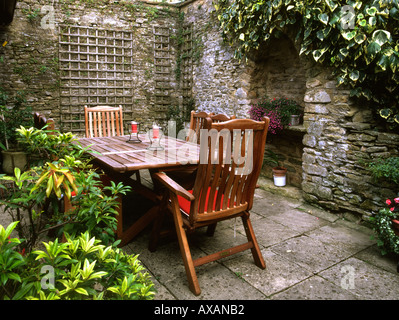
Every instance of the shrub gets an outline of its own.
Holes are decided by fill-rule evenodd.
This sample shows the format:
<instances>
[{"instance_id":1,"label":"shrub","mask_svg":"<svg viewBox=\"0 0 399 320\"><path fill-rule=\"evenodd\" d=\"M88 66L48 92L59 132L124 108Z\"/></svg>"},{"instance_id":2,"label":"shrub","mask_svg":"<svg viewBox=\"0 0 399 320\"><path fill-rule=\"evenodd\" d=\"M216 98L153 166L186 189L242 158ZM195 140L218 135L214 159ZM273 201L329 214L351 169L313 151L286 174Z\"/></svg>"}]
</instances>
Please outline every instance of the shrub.
<instances>
[{"instance_id":1,"label":"shrub","mask_svg":"<svg viewBox=\"0 0 399 320\"><path fill-rule=\"evenodd\" d=\"M377 236L377 244L380 249L382 254L392 253L399 254L399 236L395 234L395 233L392 227L392 219L399 219L399 197L392 199L387 199L386 203L389 207L381 209L378 213L371 217L370 221L373 225L373 229Z\"/></svg>"},{"instance_id":2,"label":"shrub","mask_svg":"<svg viewBox=\"0 0 399 320\"><path fill-rule=\"evenodd\" d=\"M99 300L151 300L155 294L150 276L144 269L136 256L125 254L114 246L106 246L86 232L75 238L68 236L66 243L59 243L57 239L53 242L43 243L45 250L36 250L24 256L16 250L21 240L9 237L17 223L15 222L5 229L0 224L0 299L9 299L18 300L22 299L37 300L84 300L88 299Z\"/></svg>"},{"instance_id":3,"label":"shrub","mask_svg":"<svg viewBox=\"0 0 399 320\"><path fill-rule=\"evenodd\" d=\"M386 179L394 183L399 185L399 157L391 157L387 158L379 158L369 164L368 168L372 174L375 179Z\"/></svg>"}]
</instances>

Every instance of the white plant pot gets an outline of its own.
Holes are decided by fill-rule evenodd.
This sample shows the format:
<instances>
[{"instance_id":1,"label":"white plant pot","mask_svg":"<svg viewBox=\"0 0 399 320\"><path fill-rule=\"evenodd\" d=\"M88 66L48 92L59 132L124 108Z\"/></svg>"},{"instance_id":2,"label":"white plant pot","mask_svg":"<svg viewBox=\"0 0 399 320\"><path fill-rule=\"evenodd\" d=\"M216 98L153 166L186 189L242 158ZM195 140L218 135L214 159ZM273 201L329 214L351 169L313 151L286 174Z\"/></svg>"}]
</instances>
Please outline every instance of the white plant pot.
<instances>
[{"instance_id":1,"label":"white plant pot","mask_svg":"<svg viewBox=\"0 0 399 320\"><path fill-rule=\"evenodd\" d=\"M273 176L275 186L285 186L286 184L286 176Z\"/></svg>"}]
</instances>

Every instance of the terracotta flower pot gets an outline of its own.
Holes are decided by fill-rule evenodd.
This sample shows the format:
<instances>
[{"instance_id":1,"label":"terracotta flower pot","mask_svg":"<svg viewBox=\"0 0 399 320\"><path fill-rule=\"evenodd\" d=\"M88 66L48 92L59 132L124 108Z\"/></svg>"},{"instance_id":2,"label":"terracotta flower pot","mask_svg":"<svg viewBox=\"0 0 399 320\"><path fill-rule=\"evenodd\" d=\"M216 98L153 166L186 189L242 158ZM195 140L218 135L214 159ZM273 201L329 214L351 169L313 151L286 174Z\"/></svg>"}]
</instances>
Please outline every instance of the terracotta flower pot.
<instances>
[{"instance_id":1,"label":"terracotta flower pot","mask_svg":"<svg viewBox=\"0 0 399 320\"><path fill-rule=\"evenodd\" d=\"M280 167L276 167L272 168L273 174L274 184L277 186L285 186L286 184L286 175L287 169L284 167L278 166Z\"/></svg>"}]
</instances>

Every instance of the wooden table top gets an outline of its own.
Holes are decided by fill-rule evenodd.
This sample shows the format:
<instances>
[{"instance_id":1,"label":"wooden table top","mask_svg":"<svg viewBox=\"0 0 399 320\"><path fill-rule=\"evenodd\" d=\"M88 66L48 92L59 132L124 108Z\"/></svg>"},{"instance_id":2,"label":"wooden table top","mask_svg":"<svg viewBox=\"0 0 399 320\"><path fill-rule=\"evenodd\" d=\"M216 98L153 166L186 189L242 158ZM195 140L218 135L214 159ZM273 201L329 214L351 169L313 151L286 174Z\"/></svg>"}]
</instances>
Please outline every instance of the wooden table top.
<instances>
[{"instance_id":1,"label":"wooden table top","mask_svg":"<svg viewBox=\"0 0 399 320\"><path fill-rule=\"evenodd\" d=\"M173 167L177 167L188 164L198 164L199 160L199 155L200 145L191 143L168 136L163 136L160 141L163 150L150 150L151 142L146 134L139 134L139 138L143 141L140 143L134 143L128 142L130 135L110 137L82 138L78 140L83 147L89 147L89 151L95 151L101 154L91 153L95 161L100 165L118 173L127 173L142 169L151 169Z\"/></svg>"}]
</instances>

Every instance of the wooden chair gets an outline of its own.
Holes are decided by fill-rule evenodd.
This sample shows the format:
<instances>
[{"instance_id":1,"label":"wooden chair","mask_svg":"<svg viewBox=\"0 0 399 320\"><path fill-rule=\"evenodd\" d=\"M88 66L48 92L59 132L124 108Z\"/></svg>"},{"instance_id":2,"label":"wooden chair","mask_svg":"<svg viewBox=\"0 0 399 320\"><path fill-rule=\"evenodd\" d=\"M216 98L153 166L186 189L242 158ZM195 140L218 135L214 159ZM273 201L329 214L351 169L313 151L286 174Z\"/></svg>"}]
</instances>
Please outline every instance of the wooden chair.
<instances>
[{"instance_id":1,"label":"wooden chair","mask_svg":"<svg viewBox=\"0 0 399 320\"><path fill-rule=\"evenodd\" d=\"M198 266L245 250L250 249L257 266L264 269L265 263L260 251L251 223L249 211L252 207L256 183L262 166L264 151L269 123L269 118L265 118L260 122L249 119L236 119L228 122L214 123L208 117L206 128L212 127L210 137L202 134L201 139L200 161L193 190L186 190L174 181L164 173L157 173L153 175L166 189L163 204L167 210L160 210L158 218L154 222L149 248L153 252L157 245L162 225L166 212L171 212L185 268L190 289L194 294L199 295L201 291L195 270ZM187 237L187 233L201 227L213 225L220 221L241 216L248 242L198 259L193 261ZM234 135L233 143L230 139ZM233 145L233 150L229 147Z\"/></svg>"},{"instance_id":2,"label":"wooden chair","mask_svg":"<svg viewBox=\"0 0 399 320\"><path fill-rule=\"evenodd\" d=\"M202 112L195 113L195 111L191 111L190 129L189 134L186 139L187 141L199 143L200 134L200 130L204 128L207 116L211 119L212 123L224 122L236 118L234 115L229 117L229 116L222 114L217 114ZM196 168L186 168L182 169L180 168L178 169L166 169L167 174L174 180L186 188L192 186L194 182L196 174Z\"/></svg>"},{"instance_id":3,"label":"wooden chair","mask_svg":"<svg viewBox=\"0 0 399 320\"><path fill-rule=\"evenodd\" d=\"M219 114L215 115L211 114L210 117L213 123L216 123L223 122L231 120L236 119L236 115L228 116L224 114Z\"/></svg>"},{"instance_id":4,"label":"wooden chair","mask_svg":"<svg viewBox=\"0 0 399 320\"><path fill-rule=\"evenodd\" d=\"M117 107L103 106L90 107L84 106L85 114L85 119L86 137L88 138L92 137L115 136L120 136L124 134L123 123L123 117L122 106Z\"/></svg>"},{"instance_id":5,"label":"wooden chair","mask_svg":"<svg viewBox=\"0 0 399 320\"><path fill-rule=\"evenodd\" d=\"M186 138L186 140L190 142L199 143L200 135L200 130L204 128L205 120L205 119L210 116L214 114L212 113L200 112L196 113L195 111L191 111L190 120L189 132Z\"/></svg>"},{"instance_id":6,"label":"wooden chair","mask_svg":"<svg viewBox=\"0 0 399 320\"><path fill-rule=\"evenodd\" d=\"M48 120L42 113L36 112L34 112L34 127L38 129L43 129L47 124L46 130L55 130L55 122L52 118L48 118Z\"/></svg>"}]
</instances>

